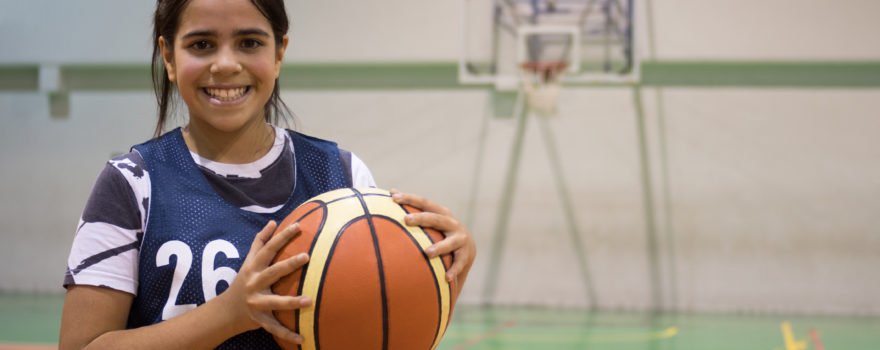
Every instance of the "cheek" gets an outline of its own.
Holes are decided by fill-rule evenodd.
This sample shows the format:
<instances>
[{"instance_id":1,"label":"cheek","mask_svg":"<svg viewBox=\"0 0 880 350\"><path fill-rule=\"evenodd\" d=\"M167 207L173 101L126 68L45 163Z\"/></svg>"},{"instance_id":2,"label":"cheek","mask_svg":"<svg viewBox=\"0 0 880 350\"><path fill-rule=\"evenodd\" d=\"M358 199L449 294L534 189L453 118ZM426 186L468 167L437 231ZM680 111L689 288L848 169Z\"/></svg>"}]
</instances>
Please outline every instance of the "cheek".
<instances>
[{"instance_id":1,"label":"cheek","mask_svg":"<svg viewBox=\"0 0 880 350\"><path fill-rule=\"evenodd\" d=\"M249 61L248 65L250 73L259 78L261 85L265 85L274 86L275 74L275 64L274 60L263 57L254 57L254 59Z\"/></svg>"},{"instance_id":2,"label":"cheek","mask_svg":"<svg viewBox=\"0 0 880 350\"><path fill-rule=\"evenodd\" d=\"M177 67L178 88L182 91L195 87L195 83L199 77L206 69L206 65L196 60L186 60L181 62Z\"/></svg>"}]
</instances>

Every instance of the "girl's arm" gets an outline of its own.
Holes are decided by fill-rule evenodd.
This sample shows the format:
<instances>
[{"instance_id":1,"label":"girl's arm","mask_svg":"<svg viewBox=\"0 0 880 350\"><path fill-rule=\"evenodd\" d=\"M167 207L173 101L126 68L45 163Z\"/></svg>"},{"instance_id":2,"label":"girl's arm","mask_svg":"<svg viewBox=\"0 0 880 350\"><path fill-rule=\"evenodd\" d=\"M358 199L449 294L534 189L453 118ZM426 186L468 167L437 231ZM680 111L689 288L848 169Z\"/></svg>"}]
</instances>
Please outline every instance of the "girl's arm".
<instances>
[{"instance_id":1,"label":"girl's arm","mask_svg":"<svg viewBox=\"0 0 880 350\"><path fill-rule=\"evenodd\" d=\"M66 295L63 312L59 348L64 349L101 348L117 349L194 348L214 348L229 338L243 332L261 327L278 337L296 343L302 343L302 337L281 325L273 315L272 310L291 310L310 305L312 301L305 297L280 296L272 293L269 287L279 279L302 267L309 260L305 253L271 265L272 259L285 244L299 234L299 225L292 225L277 235L271 236L277 224L271 221L258 233L236 278L226 291L196 308L179 316L153 325L132 329L125 329L133 295L107 288L87 286L71 286Z\"/></svg>"},{"instance_id":2,"label":"girl's arm","mask_svg":"<svg viewBox=\"0 0 880 350\"><path fill-rule=\"evenodd\" d=\"M446 277L449 282L456 281L457 295L463 286L476 255L476 247L471 233L454 216L448 209L428 199L412 194L405 194L392 189L392 197L396 203L414 206L423 212L408 214L405 218L406 224L433 228L444 234L444 239L427 248L425 252L431 258L442 255L453 254L453 265L447 270Z\"/></svg>"}]
</instances>

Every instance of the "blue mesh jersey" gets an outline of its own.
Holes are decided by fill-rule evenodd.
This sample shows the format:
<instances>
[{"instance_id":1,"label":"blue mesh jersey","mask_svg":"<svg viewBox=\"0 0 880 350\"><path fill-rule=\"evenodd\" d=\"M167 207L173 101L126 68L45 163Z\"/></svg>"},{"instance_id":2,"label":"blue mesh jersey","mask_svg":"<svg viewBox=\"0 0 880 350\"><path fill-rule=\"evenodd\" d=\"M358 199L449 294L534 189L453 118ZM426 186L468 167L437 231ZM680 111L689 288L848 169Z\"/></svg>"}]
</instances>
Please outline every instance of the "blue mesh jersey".
<instances>
[{"instance_id":1,"label":"blue mesh jersey","mask_svg":"<svg viewBox=\"0 0 880 350\"><path fill-rule=\"evenodd\" d=\"M148 222L140 250L138 266L138 290L130 311L128 327L133 328L157 323L188 311L221 293L229 286L247 255L254 237L270 220L281 221L300 204L318 194L334 189L348 187L337 144L289 131L295 151L296 174L294 190L286 204L274 213L259 213L243 210L229 203L215 192L195 163L178 128L158 138L133 147L142 155L151 177L152 196L148 214ZM262 349L278 348L271 335L262 328L240 334L224 342L219 348L231 349L246 348Z\"/></svg>"}]
</instances>

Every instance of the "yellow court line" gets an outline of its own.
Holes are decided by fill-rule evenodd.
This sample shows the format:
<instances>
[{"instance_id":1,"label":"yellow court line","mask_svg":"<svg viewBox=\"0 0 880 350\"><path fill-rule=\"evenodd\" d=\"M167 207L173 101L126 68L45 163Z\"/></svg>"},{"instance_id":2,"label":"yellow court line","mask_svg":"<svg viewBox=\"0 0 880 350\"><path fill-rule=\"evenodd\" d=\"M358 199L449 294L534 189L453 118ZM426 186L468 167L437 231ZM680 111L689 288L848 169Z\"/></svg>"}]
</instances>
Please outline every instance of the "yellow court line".
<instances>
[{"instance_id":1,"label":"yellow court line","mask_svg":"<svg viewBox=\"0 0 880 350\"><path fill-rule=\"evenodd\" d=\"M790 323L787 321L783 321L780 325L782 333L785 346L785 350L806 350L807 345L805 341L796 341L792 331Z\"/></svg>"}]
</instances>

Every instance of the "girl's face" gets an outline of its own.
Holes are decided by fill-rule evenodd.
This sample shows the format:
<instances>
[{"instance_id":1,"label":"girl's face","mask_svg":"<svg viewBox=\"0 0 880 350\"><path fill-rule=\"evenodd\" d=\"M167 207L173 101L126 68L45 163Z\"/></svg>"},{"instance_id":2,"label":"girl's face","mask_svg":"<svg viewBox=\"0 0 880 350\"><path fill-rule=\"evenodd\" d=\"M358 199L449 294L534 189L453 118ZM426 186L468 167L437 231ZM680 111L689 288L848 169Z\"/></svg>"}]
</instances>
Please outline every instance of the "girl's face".
<instances>
[{"instance_id":1,"label":"girl's face","mask_svg":"<svg viewBox=\"0 0 880 350\"><path fill-rule=\"evenodd\" d=\"M192 0L181 13L178 30L173 41L173 50L168 50L166 38L160 38L159 42L169 79L176 83L180 94L188 108L191 127L208 128L223 132L236 132L247 126L262 122L265 105L273 92L275 79L278 77L288 39L285 34L282 46L276 47L271 24L249 0Z\"/></svg>"}]
</instances>

